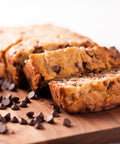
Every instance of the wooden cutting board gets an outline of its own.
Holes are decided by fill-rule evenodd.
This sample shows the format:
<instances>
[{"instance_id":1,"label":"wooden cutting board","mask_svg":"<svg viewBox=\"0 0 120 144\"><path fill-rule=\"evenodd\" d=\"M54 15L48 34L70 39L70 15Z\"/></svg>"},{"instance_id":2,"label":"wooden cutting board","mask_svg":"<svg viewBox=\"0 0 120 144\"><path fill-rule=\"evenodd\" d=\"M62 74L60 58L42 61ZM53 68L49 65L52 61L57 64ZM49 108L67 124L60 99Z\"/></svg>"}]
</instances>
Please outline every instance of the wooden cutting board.
<instances>
[{"instance_id":1,"label":"wooden cutting board","mask_svg":"<svg viewBox=\"0 0 120 144\"><path fill-rule=\"evenodd\" d=\"M73 144L71 143L78 144L101 144L120 141L120 107L118 107L111 110L104 111L95 113L83 114L76 114L72 115L65 113L61 113L59 118L55 118L55 124L42 123L45 128L44 130L38 130L31 126L25 125L15 124L11 123L7 123L8 131L9 129L8 134L3 135L2 133L0 136L0 144L14 144L31 143L50 144L54 143L61 144ZM12 116L16 116L19 118L23 117L28 120L26 116L26 112L30 111L34 111L35 115L42 111L44 113L45 117L49 115L51 113L52 109L51 102L52 104L52 99L50 98L42 98L38 100L30 100L33 102L29 104L27 108L22 108L18 111L14 111L9 108L6 109L8 110L0 110L0 114L4 116L6 113L10 112ZM19 96L21 99L28 95L28 92L27 92L23 90L17 89L17 92L12 92L6 91L0 92L4 96L9 93L12 93L13 96ZM70 119L72 123L72 127L70 128L66 127L62 125L64 118L68 118ZM12 134L13 130L15 132Z\"/></svg>"}]
</instances>

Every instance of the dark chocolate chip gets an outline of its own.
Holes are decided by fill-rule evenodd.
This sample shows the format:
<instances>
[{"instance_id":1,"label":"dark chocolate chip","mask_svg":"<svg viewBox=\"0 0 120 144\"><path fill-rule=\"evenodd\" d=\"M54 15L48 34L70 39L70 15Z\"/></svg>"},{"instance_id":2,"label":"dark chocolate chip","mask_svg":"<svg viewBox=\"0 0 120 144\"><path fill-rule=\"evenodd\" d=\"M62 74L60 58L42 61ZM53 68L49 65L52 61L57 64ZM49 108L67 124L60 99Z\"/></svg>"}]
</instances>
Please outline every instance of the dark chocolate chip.
<instances>
[{"instance_id":1,"label":"dark chocolate chip","mask_svg":"<svg viewBox=\"0 0 120 144\"><path fill-rule=\"evenodd\" d=\"M35 123L34 119L30 119L28 122L28 125L34 126L35 124Z\"/></svg>"},{"instance_id":2,"label":"dark chocolate chip","mask_svg":"<svg viewBox=\"0 0 120 144\"><path fill-rule=\"evenodd\" d=\"M6 123L6 119L2 116L0 114L0 122Z\"/></svg>"},{"instance_id":3,"label":"dark chocolate chip","mask_svg":"<svg viewBox=\"0 0 120 144\"><path fill-rule=\"evenodd\" d=\"M107 82L103 81L105 82L103 82L104 86L107 86Z\"/></svg>"},{"instance_id":4,"label":"dark chocolate chip","mask_svg":"<svg viewBox=\"0 0 120 144\"><path fill-rule=\"evenodd\" d=\"M44 121L39 117L35 117L34 119L35 125L38 121L40 123Z\"/></svg>"},{"instance_id":5,"label":"dark chocolate chip","mask_svg":"<svg viewBox=\"0 0 120 144\"><path fill-rule=\"evenodd\" d=\"M26 105L25 101L21 101L19 105L21 107L27 107L27 103Z\"/></svg>"},{"instance_id":6,"label":"dark chocolate chip","mask_svg":"<svg viewBox=\"0 0 120 144\"><path fill-rule=\"evenodd\" d=\"M80 72L81 70L81 69L78 64L77 61L74 65L77 69L79 69Z\"/></svg>"},{"instance_id":7,"label":"dark chocolate chip","mask_svg":"<svg viewBox=\"0 0 120 144\"><path fill-rule=\"evenodd\" d=\"M61 67L58 65L56 65L52 67L52 70L58 74L60 71Z\"/></svg>"},{"instance_id":8,"label":"dark chocolate chip","mask_svg":"<svg viewBox=\"0 0 120 144\"><path fill-rule=\"evenodd\" d=\"M61 113L60 109L57 105L53 105L53 110L55 110L59 113Z\"/></svg>"},{"instance_id":9,"label":"dark chocolate chip","mask_svg":"<svg viewBox=\"0 0 120 144\"><path fill-rule=\"evenodd\" d=\"M43 47L41 46L36 45L38 46L34 46L34 52L32 53L39 53L44 52Z\"/></svg>"},{"instance_id":10,"label":"dark chocolate chip","mask_svg":"<svg viewBox=\"0 0 120 144\"><path fill-rule=\"evenodd\" d=\"M110 89L114 83L115 82L110 82L107 88L108 89Z\"/></svg>"},{"instance_id":11,"label":"dark chocolate chip","mask_svg":"<svg viewBox=\"0 0 120 144\"><path fill-rule=\"evenodd\" d=\"M0 95L0 103L2 101L3 97L4 96Z\"/></svg>"},{"instance_id":12,"label":"dark chocolate chip","mask_svg":"<svg viewBox=\"0 0 120 144\"><path fill-rule=\"evenodd\" d=\"M30 91L32 92L29 92L28 97L32 99L35 99L36 96L34 91Z\"/></svg>"},{"instance_id":13,"label":"dark chocolate chip","mask_svg":"<svg viewBox=\"0 0 120 144\"><path fill-rule=\"evenodd\" d=\"M13 119L12 117L10 121L13 123L18 123L18 120L16 116L13 117Z\"/></svg>"},{"instance_id":14,"label":"dark chocolate chip","mask_svg":"<svg viewBox=\"0 0 120 144\"><path fill-rule=\"evenodd\" d=\"M11 83L8 88L8 90L13 91L14 91L16 87L14 83Z\"/></svg>"},{"instance_id":15,"label":"dark chocolate chip","mask_svg":"<svg viewBox=\"0 0 120 144\"><path fill-rule=\"evenodd\" d=\"M46 122L53 124L54 123L54 119L53 115L49 115L46 119Z\"/></svg>"},{"instance_id":16,"label":"dark chocolate chip","mask_svg":"<svg viewBox=\"0 0 120 144\"><path fill-rule=\"evenodd\" d=\"M19 103L19 97L13 97L11 98L13 102L18 103Z\"/></svg>"},{"instance_id":17,"label":"dark chocolate chip","mask_svg":"<svg viewBox=\"0 0 120 144\"><path fill-rule=\"evenodd\" d=\"M14 103L11 107L12 110L19 110L19 106Z\"/></svg>"},{"instance_id":18,"label":"dark chocolate chip","mask_svg":"<svg viewBox=\"0 0 120 144\"><path fill-rule=\"evenodd\" d=\"M43 120L44 120L44 116L42 112L41 112L35 117L38 117Z\"/></svg>"},{"instance_id":19,"label":"dark chocolate chip","mask_svg":"<svg viewBox=\"0 0 120 144\"><path fill-rule=\"evenodd\" d=\"M10 121L11 117L11 114L9 113L7 114L3 117L7 120L5 121Z\"/></svg>"},{"instance_id":20,"label":"dark chocolate chip","mask_svg":"<svg viewBox=\"0 0 120 144\"><path fill-rule=\"evenodd\" d=\"M63 126L64 125L68 127L71 127L71 121L69 119L65 118L63 122Z\"/></svg>"},{"instance_id":21,"label":"dark chocolate chip","mask_svg":"<svg viewBox=\"0 0 120 144\"><path fill-rule=\"evenodd\" d=\"M57 111L55 110L54 109L51 113L52 116L53 114L53 117L59 117L59 115Z\"/></svg>"},{"instance_id":22,"label":"dark chocolate chip","mask_svg":"<svg viewBox=\"0 0 120 144\"><path fill-rule=\"evenodd\" d=\"M3 98L2 103L3 105L7 107L11 105L11 100L7 98Z\"/></svg>"},{"instance_id":23,"label":"dark chocolate chip","mask_svg":"<svg viewBox=\"0 0 120 144\"><path fill-rule=\"evenodd\" d=\"M0 123L0 134L3 134L7 132L7 127L4 123Z\"/></svg>"},{"instance_id":24,"label":"dark chocolate chip","mask_svg":"<svg viewBox=\"0 0 120 144\"><path fill-rule=\"evenodd\" d=\"M113 55L111 55L111 58L115 60L117 59L117 57Z\"/></svg>"},{"instance_id":25,"label":"dark chocolate chip","mask_svg":"<svg viewBox=\"0 0 120 144\"><path fill-rule=\"evenodd\" d=\"M35 128L38 129L44 129L43 125L40 125L42 124L38 122L35 124Z\"/></svg>"},{"instance_id":26,"label":"dark chocolate chip","mask_svg":"<svg viewBox=\"0 0 120 144\"><path fill-rule=\"evenodd\" d=\"M31 112L27 112L26 114L29 118L33 118L34 112L30 111Z\"/></svg>"},{"instance_id":27,"label":"dark chocolate chip","mask_svg":"<svg viewBox=\"0 0 120 144\"><path fill-rule=\"evenodd\" d=\"M27 121L23 118L22 117L19 123L23 125L27 125Z\"/></svg>"},{"instance_id":28,"label":"dark chocolate chip","mask_svg":"<svg viewBox=\"0 0 120 144\"><path fill-rule=\"evenodd\" d=\"M90 71L87 67L88 63L87 62L83 62L83 66L85 71L85 73L89 73Z\"/></svg>"},{"instance_id":29,"label":"dark chocolate chip","mask_svg":"<svg viewBox=\"0 0 120 144\"><path fill-rule=\"evenodd\" d=\"M0 104L0 110L5 110L6 108L6 107L4 104Z\"/></svg>"},{"instance_id":30,"label":"dark chocolate chip","mask_svg":"<svg viewBox=\"0 0 120 144\"><path fill-rule=\"evenodd\" d=\"M28 97L27 96L22 100L26 102L24 103L31 103Z\"/></svg>"},{"instance_id":31,"label":"dark chocolate chip","mask_svg":"<svg viewBox=\"0 0 120 144\"><path fill-rule=\"evenodd\" d=\"M5 79L2 85L7 91L9 88L10 83L11 85L11 80L9 79Z\"/></svg>"},{"instance_id":32,"label":"dark chocolate chip","mask_svg":"<svg viewBox=\"0 0 120 144\"><path fill-rule=\"evenodd\" d=\"M11 95L10 93L6 95L5 98L6 99L10 99L10 101L12 97L12 93Z\"/></svg>"}]
</instances>

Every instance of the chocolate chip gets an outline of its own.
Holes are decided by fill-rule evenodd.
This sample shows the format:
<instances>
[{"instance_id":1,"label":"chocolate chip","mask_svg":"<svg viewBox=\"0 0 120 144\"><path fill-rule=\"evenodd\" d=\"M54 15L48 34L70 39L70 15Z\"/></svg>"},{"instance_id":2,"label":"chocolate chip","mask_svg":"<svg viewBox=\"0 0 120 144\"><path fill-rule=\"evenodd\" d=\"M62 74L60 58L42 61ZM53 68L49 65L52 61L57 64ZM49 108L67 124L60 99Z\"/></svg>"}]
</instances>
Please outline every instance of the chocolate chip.
<instances>
[{"instance_id":1,"label":"chocolate chip","mask_svg":"<svg viewBox=\"0 0 120 144\"><path fill-rule=\"evenodd\" d=\"M13 91L14 91L16 87L14 83L10 83L12 84L9 84L8 90Z\"/></svg>"},{"instance_id":2,"label":"chocolate chip","mask_svg":"<svg viewBox=\"0 0 120 144\"><path fill-rule=\"evenodd\" d=\"M6 106L4 104L0 104L0 110L2 110L6 109Z\"/></svg>"},{"instance_id":3,"label":"chocolate chip","mask_svg":"<svg viewBox=\"0 0 120 144\"><path fill-rule=\"evenodd\" d=\"M42 124L38 122L35 124L35 128L38 129L44 129L43 125L40 125Z\"/></svg>"},{"instance_id":4,"label":"chocolate chip","mask_svg":"<svg viewBox=\"0 0 120 144\"><path fill-rule=\"evenodd\" d=\"M57 105L53 105L53 110L55 110L59 113L61 113L60 109Z\"/></svg>"},{"instance_id":5,"label":"chocolate chip","mask_svg":"<svg viewBox=\"0 0 120 144\"><path fill-rule=\"evenodd\" d=\"M110 82L107 88L108 89L110 89L114 83L115 82Z\"/></svg>"},{"instance_id":6,"label":"chocolate chip","mask_svg":"<svg viewBox=\"0 0 120 144\"><path fill-rule=\"evenodd\" d=\"M113 55L111 55L111 58L115 60L117 59L117 57Z\"/></svg>"},{"instance_id":7,"label":"chocolate chip","mask_svg":"<svg viewBox=\"0 0 120 144\"><path fill-rule=\"evenodd\" d=\"M19 105L21 107L27 107L27 103L26 105L25 101L21 101Z\"/></svg>"},{"instance_id":8,"label":"chocolate chip","mask_svg":"<svg viewBox=\"0 0 120 144\"><path fill-rule=\"evenodd\" d=\"M89 73L90 71L87 67L88 63L87 62L83 62L83 66L85 71L85 73Z\"/></svg>"},{"instance_id":9,"label":"chocolate chip","mask_svg":"<svg viewBox=\"0 0 120 144\"><path fill-rule=\"evenodd\" d=\"M53 114L53 117L59 117L59 115L57 111L55 110L54 109L51 113L52 116Z\"/></svg>"},{"instance_id":10,"label":"chocolate chip","mask_svg":"<svg viewBox=\"0 0 120 144\"><path fill-rule=\"evenodd\" d=\"M23 125L27 125L27 121L23 118L22 117L19 123Z\"/></svg>"},{"instance_id":11,"label":"chocolate chip","mask_svg":"<svg viewBox=\"0 0 120 144\"><path fill-rule=\"evenodd\" d=\"M81 70L81 69L78 64L77 61L74 65L77 69L79 69L80 72Z\"/></svg>"},{"instance_id":12,"label":"chocolate chip","mask_svg":"<svg viewBox=\"0 0 120 144\"><path fill-rule=\"evenodd\" d=\"M103 82L104 86L107 86L107 82L103 81L105 82Z\"/></svg>"},{"instance_id":13,"label":"chocolate chip","mask_svg":"<svg viewBox=\"0 0 120 144\"><path fill-rule=\"evenodd\" d=\"M10 121L11 117L11 114L9 113L7 114L3 117L7 120L5 121Z\"/></svg>"},{"instance_id":14,"label":"chocolate chip","mask_svg":"<svg viewBox=\"0 0 120 144\"><path fill-rule=\"evenodd\" d=\"M68 127L71 127L71 121L69 119L65 118L63 122L63 126L64 125Z\"/></svg>"},{"instance_id":15,"label":"chocolate chip","mask_svg":"<svg viewBox=\"0 0 120 144\"><path fill-rule=\"evenodd\" d=\"M17 117L14 116L13 119L12 117L10 121L13 123L18 123L18 121Z\"/></svg>"},{"instance_id":16,"label":"chocolate chip","mask_svg":"<svg viewBox=\"0 0 120 144\"><path fill-rule=\"evenodd\" d=\"M18 103L19 103L19 97L13 97L11 98L13 102Z\"/></svg>"},{"instance_id":17,"label":"chocolate chip","mask_svg":"<svg viewBox=\"0 0 120 144\"><path fill-rule=\"evenodd\" d=\"M0 122L6 123L6 119L2 116L0 114Z\"/></svg>"},{"instance_id":18,"label":"chocolate chip","mask_svg":"<svg viewBox=\"0 0 120 144\"><path fill-rule=\"evenodd\" d=\"M27 96L22 100L26 102L24 103L31 103L28 97Z\"/></svg>"},{"instance_id":19,"label":"chocolate chip","mask_svg":"<svg viewBox=\"0 0 120 144\"><path fill-rule=\"evenodd\" d=\"M28 122L28 125L34 126L35 124L35 123L34 119L30 119Z\"/></svg>"},{"instance_id":20,"label":"chocolate chip","mask_svg":"<svg viewBox=\"0 0 120 144\"><path fill-rule=\"evenodd\" d=\"M34 52L32 53L39 53L44 52L43 47L41 46L36 45L35 47L34 45Z\"/></svg>"},{"instance_id":21,"label":"chocolate chip","mask_svg":"<svg viewBox=\"0 0 120 144\"><path fill-rule=\"evenodd\" d=\"M14 103L11 107L12 110L19 110L19 106Z\"/></svg>"},{"instance_id":22,"label":"chocolate chip","mask_svg":"<svg viewBox=\"0 0 120 144\"><path fill-rule=\"evenodd\" d=\"M52 70L58 74L60 71L61 67L58 65L56 65L52 67Z\"/></svg>"},{"instance_id":23,"label":"chocolate chip","mask_svg":"<svg viewBox=\"0 0 120 144\"><path fill-rule=\"evenodd\" d=\"M28 97L31 99L35 99L35 95L36 96L34 91L30 91L32 92L29 92Z\"/></svg>"},{"instance_id":24,"label":"chocolate chip","mask_svg":"<svg viewBox=\"0 0 120 144\"><path fill-rule=\"evenodd\" d=\"M34 119L35 125L38 121L40 123L44 121L39 117L35 117Z\"/></svg>"},{"instance_id":25,"label":"chocolate chip","mask_svg":"<svg viewBox=\"0 0 120 144\"><path fill-rule=\"evenodd\" d=\"M0 95L0 103L2 101L3 97L4 96Z\"/></svg>"},{"instance_id":26,"label":"chocolate chip","mask_svg":"<svg viewBox=\"0 0 120 144\"><path fill-rule=\"evenodd\" d=\"M3 98L2 103L3 105L7 107L11 105L11 100L7 98Z\"/></svg>"},{"instance_id":27,"label":"chocolate chip","mask_svg":"<svg viewBox=\"0 0 120 144\"><path fill-rule=\"evenodd\" d=\"M4 123L0 123L0 134L3 134L7 132L7 127Z\"/></svg>"},{"instance_id":28,"label":"chocolate chip","mask_svg":"<svg viewBox=\"0 0 120 144\"><path fill-rule=\"evenodd\" d=\"M53 115L49 115L46 119L46 122L51 123L51 124L54 123L54 119Z\"/></svg>"},{"instance_id":29,"label":"chocolate chip","mask_svg":"<svg viewBox=\"0 0 120 144\"><path fill-rule=\"evenodd\" d=\"M11 95L10 93L6 95L5 98L6 99L10 99L10 101L12 97L12 93Z\"/></svg>"},{"instance_id":30,"label":"chocolate chip","mask_svg":"<svg viewBox=\"0 0 120 144\"><path fill-rule=\"evenodd\" d=\"M9 79L5 79L2 85L7 91L9 88L10 83L11 85L11 80Z\"/></svg>"},{"instance_id":31,"label":"chocolate chip","mask_svg":"<svg viewBox=\"0 0 120 144\"><path fill-rule=\"evenodd\" d=\"M35 117L38 117L43 120L44 120L44 116L42 112L41 112Z\"/></svg>"},{"instance_id":32,"label":"chocolate chip","mask_svg":"<svg viewBox=\"0 0 120 144\"><path fill-rule=\"evenodd\" d=\"M34 112L30 111L31 112L27 112L26 114L29 118L33 118Z\"/></svg>"}]
</instances>

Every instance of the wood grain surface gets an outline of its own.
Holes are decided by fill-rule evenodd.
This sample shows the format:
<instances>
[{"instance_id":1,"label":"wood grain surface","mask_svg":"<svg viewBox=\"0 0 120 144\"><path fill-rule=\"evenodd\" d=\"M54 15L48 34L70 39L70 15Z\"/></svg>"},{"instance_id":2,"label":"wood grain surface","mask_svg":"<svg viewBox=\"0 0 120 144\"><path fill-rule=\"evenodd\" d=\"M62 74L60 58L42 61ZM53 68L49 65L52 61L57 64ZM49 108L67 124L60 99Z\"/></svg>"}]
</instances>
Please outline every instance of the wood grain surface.
<instances>
[{"instance_id":1,"label":"wood grain surface","mask_svg":"<svg viewBox=\"0 0 120 144\"><path fill-rule=\"evenodd\" d=\"M31 126L25 125L15 124L11 123L7 123L8 131L9 129L8 134L3 135L2 133L0 136L0 144L4 144L29 143L51 144L53 143L62 144L66 143L67 144L73 144L71 143L78 144L105 144L113 142L119 142L120 140L120 107L118 107L111 110L104 111L95 113L83 114L76 114L72 115L65 113L61 113L59 118L55 118L55 124L49 124L45 122L44 121L43 126L46 128L43 130L38 130ZM9 108L6 109L8 110L0 110L0 114L4 116L6 113L10 112L12 116L16 116L20 119L22 117L26 118L25 119L29 120L26 115L26 112L30 111L34 111L35 115L42 111L44 113L45 117L47 116L51 113L52 109L51 102L52 104L52 99L47 97L48 98L41 98L38 100L30 100L33 102L29 104L27 108L22 108L18 111L14 111ZM17 89L17 92L2 91L0 93L4 96L9 93L12 93L13 96L19 96L21 99L28 95L28 92L27 92L23 90ZM64 118L68 118L70 119L72 123L72 127L70 128L66 127L62 125ZM14 131L14 134L11 133Z\"/></svg>"}]
</instances>

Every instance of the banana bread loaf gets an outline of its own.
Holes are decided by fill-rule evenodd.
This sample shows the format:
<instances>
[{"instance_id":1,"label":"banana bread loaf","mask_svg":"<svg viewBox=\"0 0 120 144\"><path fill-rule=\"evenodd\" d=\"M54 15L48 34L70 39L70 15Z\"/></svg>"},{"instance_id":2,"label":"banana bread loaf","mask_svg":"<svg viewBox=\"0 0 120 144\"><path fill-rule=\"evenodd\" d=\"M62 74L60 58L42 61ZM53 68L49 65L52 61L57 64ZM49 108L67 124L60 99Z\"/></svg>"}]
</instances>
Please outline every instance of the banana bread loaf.
<instances>
[{"instance_id":1,"label":"banana bread loaf","mask_svg":"<svg viewBox=\"0 0 120 144\"><path fill-rule=\"evenodd\" d=\"M106 69L110 70L111 68L118 67L120 64L120 53L113 47L112 47L109 49L102 47L96 46L92 48L79 47L81 48L73 47L69 47L65 49L61 49L53 51L48 51L44 53L38 54L32 54L31 53L30 58L26 63L24 67L24 72L28 81L30 85L32 90L36 91L37 90L38 91L47 85L48 81L58 78L60 78L73 75L77 73L82 74L92 72L97 73L105 69Z\"/></svg>"},{"instance_id":2,"label":"banana bread loaf","mask_svg":"<svg viewBox=\"0 0 120 144\"><path fill-rule=\"evenodd\" d=\"M28 59L29 55L33 53L42 53L46 50L51 51L49 50L54 50L64 48L68 46L81 46L81 45L86 47L90 46L91 47L97 44L92 41L88 38L71 32L69 30L59 27L51 25L43 25L41 26L34 26L32 33L30 37L25 38L19 43L10 48L6 53L5 56L7 66L7 70L9 75L9 78L13 80L17 86L19 86L23 84L23 80L25 80L25 78L23 72L24 61L27 59Z\"/></svg>"},{"instance_id":3,"label":"banana bread loaf","mask_svg":"<svg viewBox=\"0 0 120 144\"><path fill-rule=\"evenodd\" d=\"M85 76L81 77L82 76L77 76L69 78L52 81L49 82L50 90L53 98L56 104L60 107L66 111L70 113L74 113L81 112L79 113L92 112L99 111L112 108L120 104L120 68L118 69L117 69L109 71L104 71L103 73L95 74L91 73Z\"/></svg>"}]
</instances>

